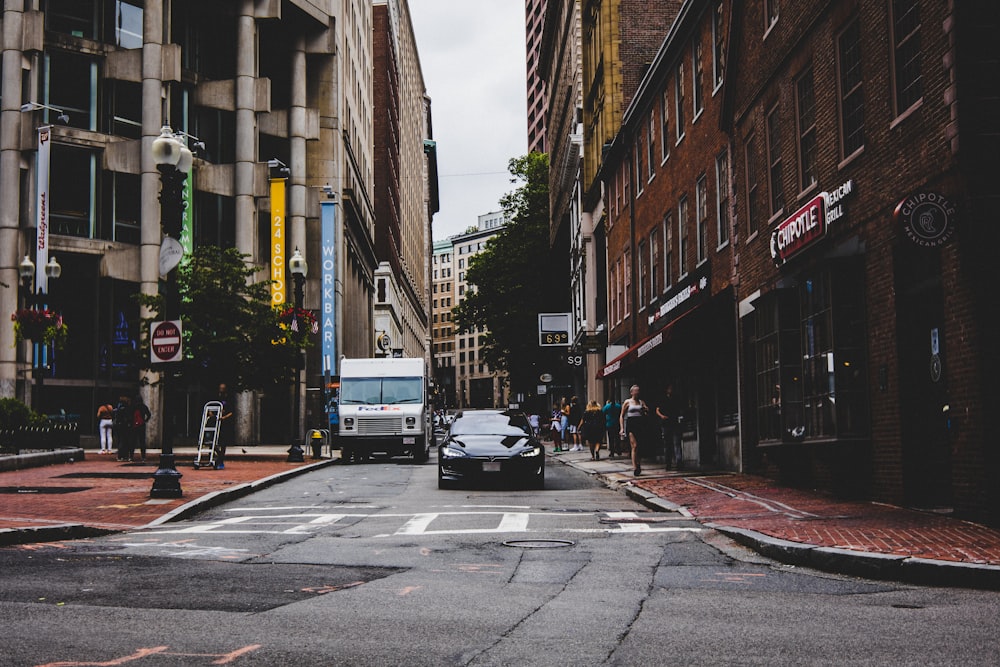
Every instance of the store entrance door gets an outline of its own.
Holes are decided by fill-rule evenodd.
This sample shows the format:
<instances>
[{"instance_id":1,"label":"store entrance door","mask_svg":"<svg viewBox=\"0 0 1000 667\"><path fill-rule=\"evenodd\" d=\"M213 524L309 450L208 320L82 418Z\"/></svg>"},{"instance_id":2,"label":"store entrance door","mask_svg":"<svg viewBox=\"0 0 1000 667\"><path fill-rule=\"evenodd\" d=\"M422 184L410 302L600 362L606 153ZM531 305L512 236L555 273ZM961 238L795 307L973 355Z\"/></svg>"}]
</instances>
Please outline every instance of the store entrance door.
<instances>
[{"instance_id":1,"label":"store entrance door","mask_svg":"<svg viewBox=\"0 0 1000 667\"><path fill-rule=\"evenodd\" d=\"M903 449L903 481L906 502L913 506L927 508L949 508L952 502L952 471L950 446L943 409L948 404L947 387L944 374L946 341L943 325L943 296L939 250L905 246L898 252L896 265L897 329L901 429Z\"/></svg>"}]
</instances>

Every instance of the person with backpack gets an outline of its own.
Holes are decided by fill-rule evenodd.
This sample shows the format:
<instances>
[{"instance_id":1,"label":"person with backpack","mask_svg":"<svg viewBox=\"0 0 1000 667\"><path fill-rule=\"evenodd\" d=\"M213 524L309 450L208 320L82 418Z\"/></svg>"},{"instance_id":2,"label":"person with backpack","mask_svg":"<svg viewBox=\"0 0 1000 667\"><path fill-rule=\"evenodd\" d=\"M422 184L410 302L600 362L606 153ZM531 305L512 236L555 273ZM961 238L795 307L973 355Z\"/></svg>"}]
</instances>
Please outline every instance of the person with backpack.
<instances>
[{"instance_id":1,"label":"person with backpack","mask_svg":"<svg viewBox=\"0 0 1000 667\"><path fill-rule=\"evenodd\" d=\"M112 435L114 407L110 404L104 404L99 407L97 413L99 438L100 446L100 454L108 454L112 453L113 445L113 439Z\"/></svg>"},{"instance_id":2,"label":"person with backpack","mask_svg":"<svg viewBox=\"0 0 1000 667\"><path fill-rule=\"evenodd\" d=\"M145 463L147 448L146 425L151 417L151 411L142 399L141 394L137 394L132 402L132 419L130 435L132 439L131 447L133 455L137 448L140 452L141 462Z\"/></svg>"},{"instance_id":3,"label":"person with backpack","mask_svg":"<svg viewBox=\"0 0 1000 667\"><path fill-rule=\"evenodd\" d=\"M131 461L133 453L132 448L132 440L130 432L134 414L130 408L129 398L123 394L119 398L113 412L113 438L117 446L117 461L122 462Z\"/></svg>"}]
</instances>

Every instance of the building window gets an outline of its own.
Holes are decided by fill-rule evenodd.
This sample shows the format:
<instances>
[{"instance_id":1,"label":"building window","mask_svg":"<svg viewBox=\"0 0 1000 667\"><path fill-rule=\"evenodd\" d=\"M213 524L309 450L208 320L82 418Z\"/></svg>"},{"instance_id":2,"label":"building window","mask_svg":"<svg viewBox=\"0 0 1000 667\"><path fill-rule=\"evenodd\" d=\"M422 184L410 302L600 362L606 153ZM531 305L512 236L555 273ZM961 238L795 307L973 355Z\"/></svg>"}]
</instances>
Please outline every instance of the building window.
<instances>
[{"instance_id":1,"label":"building window","mask_svg":"<svg viewBox=\"0 0 1000 667\"><path fill-rule=\"evenodd\" d=\"M696 185L696 203L697 225L697 261L699 264L707 258L708 238L708 227L707 182L705 174L702 174L698 179Z\"/></svg>"},{"instance_id":2,"label":"building window","mask_svg":"<svg viewBox=\"0 0 1000 667\"><path fill-rule=\"evenodd\" d=\"M766 119L766 135L768 159L768 182L770 201L770 213L773 217L784 209L784 197L782 180L783 174L783 165L781 155L779 139L779 109L776 104L768 113Z\"/></svg>"},{"instance_id":3,"label":"building window","mask_svg":"<svg viewBox=\"0 0 1000 667\"><path fill-rule=\"evenodd\" d=\"M50 211L51 233L92 239L94 231L97 155L95 151L57 143L53 143L51 150L50 173Z\"/></svg>"},{"instance_id":4,"label":"building window","mask_svg":"<svg viewBox=\"0 0 1000 667\"><path fill-rule=\"evenodd\" d=\"M644 309L647 303L648 267L647 246L645 240L640 240L638 246L638 296L637 309L640 310Z\"/></svg>"},{"instance_id":5,"label":"building window","mask_svg":"<svg viewBox=\"0 0 1000 667\"><path fill-rule=\"evenodd\" d=\"M779 0L765 0L764 4L765 6L765 34L775 25L779 17Z\"/></svg>"},{"instance_id":6,"label":"building window","mask_svg":"<svg viewBox=\"0 0 1000 667\"><path fill-rule=\"evenodd\" d=\"M922 98L922 75L920 61L921 53L919 4L911 0L891 0L892 20L892 66L895 112L897 116L909 109Z\"/></svg>"},{"instance_id":7,"label":"building window","mask_svg":"<svg viewBox=\"0 0 1000 667\"><path fill-rule=\"evenodd\" d=\"M675 89L675 113L676 139L678 143L683 139L684 135L684 71L683 62L676 68Z\"/></svg>"},{"instance_id":8,"label":"building window","mask_svg":"<svg viewBox=\"0 0 1000 667\"><path fill-rule=\"evenodd\" d=\"M839 101L841 140L841 156L844 160L864 146L864 99L862 85L860 39L860 22L858 18L854 18L838 37L837 46L837 61L839 77Z\"/></svg>"},{"instance_id":9,"label":"building window","mask_svg":"<svg viewBox=\"0 0 1000 667\"><path fill-rule=\"evenodd\" d=\"M138 174L120 173L115 172L110 174L109 180L114 190L112 201L114 209L112 217L114 221L113 240L133 244L140 244L140 178Z\"/></svg>"},{"instance_id":10,"label":"building window","mask_svg":"<svg viewBox=\"0 0 1000 667\"><path fill-rule=\"evenodd\" d=\"M643 136L641 128L637 135L634 150L635 184L636 197L638 198L644 191L643 164L643 156L644 152L643 143Z\"/></svg>"},{"instance_id":11,"label":"building window","mask_svg":"<svg viewBox=\"0 0 1000 667\"><path fill-rule=\"evenodd\" d=\"M44 97L47 104L67 112L69 116L68 125L82 130L97 131L97 101L98 69L96 61L80 54L61 51L53 51L45 53L45 65L46 83L44 89ZM50 110L45 110L43 118L48 122Z\"/></svg>"},{"instance_id":12,"label":"building window","mask_svg":"<svg viewBox=\"0 0 1000 667\"><path fill-rule=\"evenodd\" d=\"M648 122L648 139L646 145L646 151L647 173L648 180L652 180L655 175L654 160L654 141L656 126L656 121L655 112L651 110Z\"/></svg>"},{"instance_id":13,"label":"building window","mask_svg":"<svg viewBox=\"0 0 1000 667\"><path fill-rule=\"evenodd\" d=\"M682 196L679 202L678 209L678 279L682 278L687 274L688 254L688 238L687 233L688 211L688 201L687 196Z\"/></svg>"},{"instance_id":14,"label":"building window","mask_svg":"<svg viewBox=\"0 0 1000 667\"><path fill-rule=\"evenodd\" d=\"M141 83L117 81L108 81L106 89L106 96L111 109L109 115L111 122L108 130L112 134L133 139L141 138L142 119L141 102Z\"/></svg>"},{"instance_id":15,"label":"building window","mask_svg":"<svg viewBox=\"0 0 1000 667\"><path fill-rule=\"evenodd\" d=\"M661 94L660 111L660 139L661 161L666 161L669 156L669 104L667 88L665 87Z\"/></svg>"},{"instance_id":16,"label":"building window","mask_svg":"<svg viewBox=\"0 0 1000 667\"><path fill-rule=\"evenodd\" d=\"M800 176L800 187L803 192L817 183L817 147L815 101L813 71L811 65L798 79L796 83L796 104L798 132L798 145Z\"/></svg>"},{"instance_id":17,"label":"building window","mask_svg":"<svg viewBox=\"0 0 1000 667\"><path fill-rule=\"evenodd\" d=\"M96 0L48 0L45 4L45 14L44 19L45 29L51 31L78 37L96 40L98 36L96 19L97 13Z\"/></svg>"},{"instance_id":18,"label":"building window","mask_svg":"<svg viewBox=\"0 0 1000 667\"><path fill-rule=\"evenodd\" d=\"M122 0L115 0L114 25L115 43L119 48L128 49L135 49L142 48L143 42L143 9L140 2L129 2Z\"/></svg>"},{"instance_id":19,"label":"building window","mask_svg":"<svg viewBox=\"0 0 1000 667\"><path fill-rule=\"evenodd\" d=\"M717 236L720 248L728 244L730 237L729 208L729 162L728 151L724 150L716 157L716 201L717 223Z\"/></svg>"},{"instance_id":20,"label":"building window","mask_svg":"<svg viewBox=\"0 0 1000 667\"><path fill-rule=\"evenodd\" d=\"M693 120L697 120L703 109L704 100L703 96L704 82L704 71L702 53L702 46L700 38L693 43L692 52L692 88L693 114Z\"/></svg>"},{"instance_id":21,"label":"building window","mask_svg":"<svg viewBox=\"0 0 1000 667\"><path fill-rule=\"evenodd\" d=\"M724 2L717 2L714 8L712 20L713 60L713 74L714 88L717 89L722 83L724 78L725 58L725 35L723 23L724 17Z\"/></svg>"},{"instance_id":22,"label":"building window","mask_svg":"<svg viewBox=\"0 0 1000 667\"><path fill-rule=\"evenodd\" d=\"M608 287L608 294L611 300L608 310L611 312L611 321L617 324L622 320L618 315L618 261L611 268L611 275L609 279L611 283Z\"/></svg>"},{"instance_id":23,"label":"building window","mask_svg":"<svg viewBox=\"0 0 1000 667\"><path fill-rule=\"evenodd\" d=\"M650 272L650 301L652 301L661 293L660 276L660 243L661 229L655 228L650 232L649 241L650 256L649 260Z\"/></svg>"},{"instance_id":24,"label":"building window","mask_svg":"<svg viewBox=\"0 0 1000 667\"><path fill-rule=\"evenodd\" d=\"M630 175L631 169L630 160L624 159L622 163L623 201L623 206L627 206L630 200Z\"/></svg>"},{"instance_id":25,"label":"building window","mask_svg":"<svg viewBox=\"0 0 1000 667\"><path fill-rule=\"evenodd\" d=\"M673 252L674 243L673 245L674 233L672 211L668 211L665 215L663 224L665 233L664 252L664 292L672 285Z\"/></svg>"},{"instance_id":26,"label":"building window","mask_svg":"<svg viewBox=\"0 0 1000 667\"><path fill-rule=\"evenodd\" d=\"M746 180L746 195L748 234L755 234L758 230L758 222L761 212L759 201L760 197L757 161L758 157L757 153L755 135L751 133L746 139L744 145L744 168Z\"/></svg>"},{"instance_id":27,"label":"building window","mask_svg":"<svg viewBox=\"0 0 1000 667\"><path fill-rule=\"evenodd\" d=\"M755 306L754 319L754 351L756 403L759 441L782 441L784 432L783 375L787 378L789 373L783 374L781 365L782 359L780 342L782 330L779 324L779 306L776 292L761 300ZM785 387L785 394L791 395L790 387Z\"/></svg>"},{"instance_id":28,"label":"building window","mask_svg":"<svg viewBox=\"0 0 1000 667\"><path fill-rule=\"evenodd\" d=\"M630 315L632 306L631 299L631 275L630 271L631 261L631 253L630 249L626 249L623 258L623 319L627 319Z\"/></svg>"}]
</instances>

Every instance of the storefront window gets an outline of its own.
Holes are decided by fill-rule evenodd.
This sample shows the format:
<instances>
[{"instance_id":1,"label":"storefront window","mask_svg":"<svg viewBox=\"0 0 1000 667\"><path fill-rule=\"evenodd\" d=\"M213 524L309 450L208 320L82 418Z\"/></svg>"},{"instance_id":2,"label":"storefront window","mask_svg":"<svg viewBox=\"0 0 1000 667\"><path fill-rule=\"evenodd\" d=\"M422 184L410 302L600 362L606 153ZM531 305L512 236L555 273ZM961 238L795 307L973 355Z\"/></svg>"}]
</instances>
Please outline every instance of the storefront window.
<instances>
[{"instance_id":1,"label":"storefront window","mask_svg":"<svg viewBox=\"0 0 1000 667\"><path fill-rule=\"evenodd\" d=\"M758 436L760 442L815 440L866 437L868 428L865 351L864 290L862 269L850 264L834 264L800 277L797 287L774 291L756 302L753 323L754 383Z\"/></svg>"}]
</instances>

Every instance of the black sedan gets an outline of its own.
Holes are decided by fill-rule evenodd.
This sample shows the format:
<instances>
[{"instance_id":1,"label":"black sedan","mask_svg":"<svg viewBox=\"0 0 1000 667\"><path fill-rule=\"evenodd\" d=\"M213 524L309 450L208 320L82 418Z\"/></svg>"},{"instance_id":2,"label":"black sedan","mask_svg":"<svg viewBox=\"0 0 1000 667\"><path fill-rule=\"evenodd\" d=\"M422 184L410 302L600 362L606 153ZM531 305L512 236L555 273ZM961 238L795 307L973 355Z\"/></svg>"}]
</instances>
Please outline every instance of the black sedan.
<instances>
[{"instance_id":1,"label":"black sedan","mask_svg":"<svg viewBox=\"0 0 1000 667\"><path fill-rule=\"evenodd\" d=\"M461 482L518 482L534 488L544 488L545 456L543 446L533 437L527 417L522 412L505 410L466 410L458 415L451 425L447 436L438 447L438 474L439 488L447 488Z\"/></svg>"}]
</instances>

